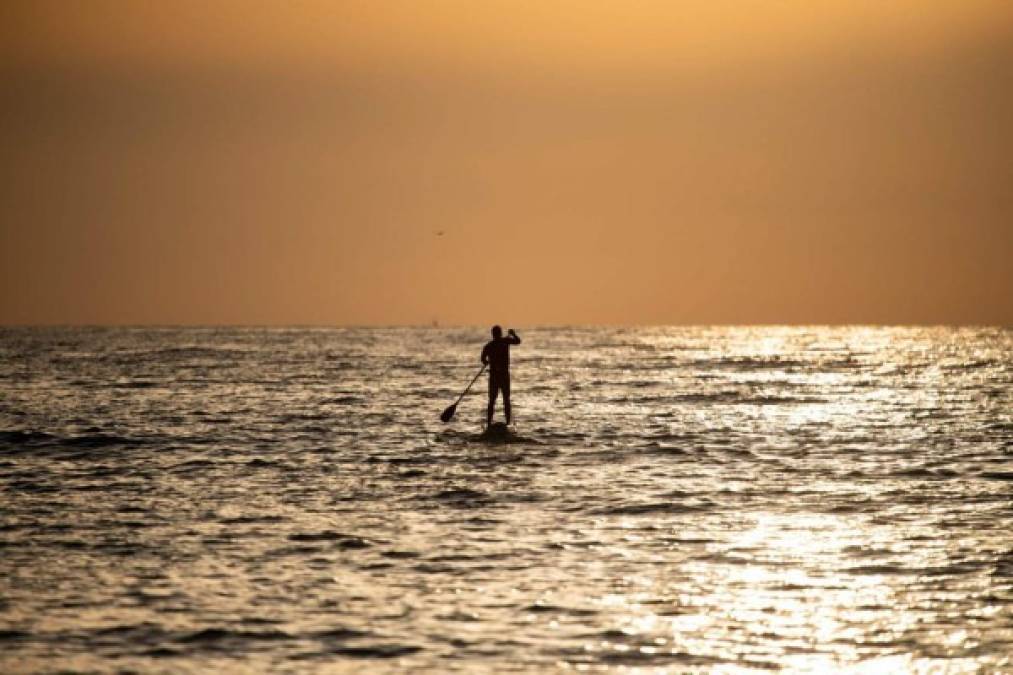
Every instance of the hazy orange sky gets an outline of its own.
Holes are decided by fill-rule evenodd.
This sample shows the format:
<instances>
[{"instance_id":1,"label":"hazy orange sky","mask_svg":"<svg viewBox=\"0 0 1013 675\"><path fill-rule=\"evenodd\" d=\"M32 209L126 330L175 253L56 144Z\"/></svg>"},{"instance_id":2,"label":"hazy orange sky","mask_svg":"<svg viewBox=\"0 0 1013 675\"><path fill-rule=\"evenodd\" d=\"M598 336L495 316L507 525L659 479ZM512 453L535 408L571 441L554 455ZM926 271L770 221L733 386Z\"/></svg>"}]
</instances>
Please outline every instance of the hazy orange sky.
<instances>
[{"instance_id":1,"label":"hazy orange sky","mask_svg":"<svg viewBox=\"0 0 1013 675\"><path fill-rule=\"evenodd\" d=\"M1006 0L846 0L831 2L662 1L192 2L35 1L0 4L0 171L0 323L228 324L609 323L1013 323L1013 4Z\"/></svg>"}]
</instances>

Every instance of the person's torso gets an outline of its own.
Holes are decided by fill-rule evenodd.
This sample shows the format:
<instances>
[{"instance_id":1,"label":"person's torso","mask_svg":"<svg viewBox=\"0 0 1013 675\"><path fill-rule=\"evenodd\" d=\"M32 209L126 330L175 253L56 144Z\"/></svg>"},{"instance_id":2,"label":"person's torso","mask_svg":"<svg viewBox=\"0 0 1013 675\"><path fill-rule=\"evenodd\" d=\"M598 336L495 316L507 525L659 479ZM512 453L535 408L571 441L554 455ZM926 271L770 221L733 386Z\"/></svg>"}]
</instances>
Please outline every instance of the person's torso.
<instances>
[{"instance_id":1,"label":"person's torso","mask_svg":"<svg viewBox=\"0 0 1013 675\"><path fill-rule=\"evenodd\" d=\"M489 359L489 367L491 371L498 372L504 372L509 370L509 343L501 339L494 339L487 344L486 348Z\"/></svg>"}]
</instances>

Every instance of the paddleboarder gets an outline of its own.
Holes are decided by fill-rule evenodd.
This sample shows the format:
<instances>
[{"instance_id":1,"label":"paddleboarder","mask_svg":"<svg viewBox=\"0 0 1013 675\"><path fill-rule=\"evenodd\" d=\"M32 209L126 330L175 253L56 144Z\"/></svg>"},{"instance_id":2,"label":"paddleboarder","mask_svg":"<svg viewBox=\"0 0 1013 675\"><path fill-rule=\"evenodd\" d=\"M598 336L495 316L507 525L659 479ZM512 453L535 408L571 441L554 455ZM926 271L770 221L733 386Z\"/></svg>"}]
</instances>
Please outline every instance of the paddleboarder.
<instances>
[{"instance_id":1,"label":"paddleboarder","mask_svg":"<svg viewBox=\"0 0 1013 675\"><path fill-rule=\"evenodd\" d=\"M521 340L512 328L507 330L508 335L504 338L501 326L497 325L492 327L491 332L493 339L486 344L481 353L481 360L482 364L489 367L489 399L487 411L487 427L492 425L495 403L499 392L503 393L503 405L506 422L509 426L511 419L510 384L509 361L509 346L521 344Z\"/></svg>"}]
</instances>

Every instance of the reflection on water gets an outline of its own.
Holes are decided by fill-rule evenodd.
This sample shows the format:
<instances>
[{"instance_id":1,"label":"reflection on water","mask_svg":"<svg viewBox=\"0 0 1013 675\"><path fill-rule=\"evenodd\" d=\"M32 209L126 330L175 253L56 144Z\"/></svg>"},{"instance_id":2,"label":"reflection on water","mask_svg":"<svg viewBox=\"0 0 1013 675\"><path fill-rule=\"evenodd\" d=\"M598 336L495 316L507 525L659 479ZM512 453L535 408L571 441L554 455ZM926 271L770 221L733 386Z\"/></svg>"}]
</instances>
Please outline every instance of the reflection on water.
<instances>
[{"instance_id":1,"label":"reflection on water","mask_svg":"<svg viewBox=\"0 0 1013 675\"><path fill-rule=\"evenodd\" d=\"M1000 672L1013 669L1013 501L1013 334L1002 330L725 328L575 329L527 330L514 355L515 436L480 439L481 395L466 399L449 427L437 417L472 374L485 331L460 329L222 330L0 330L0 489L0 670L252 670L477 671L630 668L709 671Z\"/></svg>"}]
</instances>

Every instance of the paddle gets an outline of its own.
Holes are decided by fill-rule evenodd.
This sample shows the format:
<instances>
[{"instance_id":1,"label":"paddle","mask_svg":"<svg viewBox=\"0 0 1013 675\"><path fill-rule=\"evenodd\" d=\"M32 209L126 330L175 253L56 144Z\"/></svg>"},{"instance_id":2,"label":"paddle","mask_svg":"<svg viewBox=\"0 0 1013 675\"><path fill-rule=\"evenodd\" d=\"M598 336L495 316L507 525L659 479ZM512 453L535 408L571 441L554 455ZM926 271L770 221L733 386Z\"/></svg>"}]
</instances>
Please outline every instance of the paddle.
<instances>
[{"instance_id":1,"label":"paddle","mask_svg":"<svg viewBox=\"0 0 1013 675\"><path fill-rule=\"evenodd\" d=\"M472 386L482 374L487 366L483 365L479 372L472 380L464 391L459 397L456 402L444 410L440 418L444 423L448 423L455 414L457 406L468 392L469 392Z\"/></svg>"}]
</instances>

